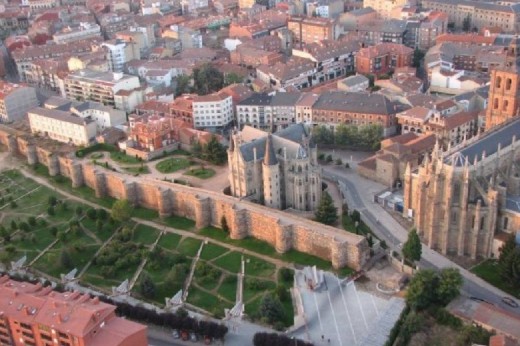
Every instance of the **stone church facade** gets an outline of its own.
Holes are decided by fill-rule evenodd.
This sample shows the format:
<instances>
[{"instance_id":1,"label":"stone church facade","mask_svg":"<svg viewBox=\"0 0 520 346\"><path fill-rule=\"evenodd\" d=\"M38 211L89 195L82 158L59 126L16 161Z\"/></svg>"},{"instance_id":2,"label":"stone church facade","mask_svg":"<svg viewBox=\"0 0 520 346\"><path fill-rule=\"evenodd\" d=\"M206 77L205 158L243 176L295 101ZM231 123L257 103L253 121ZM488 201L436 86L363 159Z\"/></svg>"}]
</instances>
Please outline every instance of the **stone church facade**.
<instances>
[{"instance_id":1,"label":"stone church facade","mask_svg":"<svg viewBox=\"0 0 520 346\"><path fill-rule=\"evenodd\" d=\"M311 211L316 209L319 204L322 190L321 169L317 161L317 147L311 143L311 138L303 124L295 124L273 134L247 126L241 131L234 132L231 137L230 146L228 151L229 178L232 195L254 201L276 209L293 209L301 211Z\"/></svg>"},{"instance_id":2,"label":"stone church facade","mask_svg":"<svg viewBox=\"0 0 520 346\"><path fill-rule=\"evenodd\" d=\"M403 216L412 218L419 234L428 246L446 255L470 256L472 259L498 256L500 247L508 233L516 233L520 228L520 131L519 102L520 98L519 40L514 38L508 49L508 63L506 67L492 71L492 76L486 113L486 131L464 142L459 146L443 151L440 145L436 145L431 155L427 155L422 163L414 170L408 165L404 179L404 205Z\"/></svg>"}]
</instances>

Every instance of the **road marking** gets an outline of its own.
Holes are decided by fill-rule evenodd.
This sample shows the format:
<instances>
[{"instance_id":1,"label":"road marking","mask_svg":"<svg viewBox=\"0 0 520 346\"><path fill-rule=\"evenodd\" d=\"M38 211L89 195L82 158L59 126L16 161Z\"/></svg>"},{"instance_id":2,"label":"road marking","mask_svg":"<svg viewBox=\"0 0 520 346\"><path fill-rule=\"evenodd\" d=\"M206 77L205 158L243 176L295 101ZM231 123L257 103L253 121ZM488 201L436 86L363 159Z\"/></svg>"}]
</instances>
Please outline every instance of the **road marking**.
<instances>
[{"instance_id":1,"label":"road marking","mask_svg":"<svg viewBox=\"0 0 520 346\"><path fill-rule=\"evenodd\" d=\"M375 310L378 317L379 317L380 314L379 313L377 306L376 306L374 298L372 294L370 294L370 297Z\"/></svg>"},{"instance_id":2,"label":"road marking","mask_svg":"<svg viewBox=\"0 0 520 346\"><path fill-rule=\"evenodd\" d=\"M353 285L355 293L358 303L361 313L361 314L363 318L366 329L368 330L368 325L363 311L357 290L355 285L353 281L350 283Z\"/></svg>"},{"instance_id":3,"label":"road marking","mask_svg":"<svg viewBox=\"0 0 520 346\"><path fill-rule=\"evenodd\" d=\"M321 331L323 332L323 328L322 324L321 317L317 301L316 296L316 294L313 290L312 293L314 300L318 317L319 322Z\"/></svg>"},{"instance_id":4,"label":"road marking","mask_svg":"<svg viewBox=\"0 0 520 346\"><path fill-rule=\"evenodd\" d=\"M338 340L341 346L342 345L343 345L341 337L339 331L338 325L334 311L334 310L330 296L330 292L327 288L327 295L332 314L334 321L335 328L338 336ZM324 281L326 284L326 280L324 277Z\"/></svg>"},{"instance_id":5,"label":"road marking","mask_svg":"<svg viewBox=\"0 0 520 346\"><path fill-rule=\"evenodd\" d=\"M350 314L348 309L347 306L343 292L341 282L338 277L336 277L339 286L342 299L343 303L347 316L347 317L350 327L354 339L354 343L357 344L357 339L354 330L351 320Z\"/></svg>"}]
</instances>

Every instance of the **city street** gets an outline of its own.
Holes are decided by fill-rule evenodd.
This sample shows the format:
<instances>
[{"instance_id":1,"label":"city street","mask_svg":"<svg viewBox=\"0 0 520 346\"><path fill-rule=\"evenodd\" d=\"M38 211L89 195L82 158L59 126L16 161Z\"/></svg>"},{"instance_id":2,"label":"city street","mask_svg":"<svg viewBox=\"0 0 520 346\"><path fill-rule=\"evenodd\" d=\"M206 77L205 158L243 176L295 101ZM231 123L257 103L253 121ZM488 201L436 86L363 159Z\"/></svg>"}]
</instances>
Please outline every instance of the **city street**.
<instances>
[{"instance_id":1,"label":"city street","mask_svg":"<svg viewBox=\"0 0 520 346\"><path fill-rule=\"evenodd\" d=\"M406 241L408 232L381 206L373 201L374 195L384 190L385 186L360 177L355 171L355 163L351 163L351 169L335 166L324 166L324 176L330 179L338 181L340 187L348 203L350 209L355 209L360 211L362 219L372 230L392 248L398 250L398 245ZM463 293L469 296L481 298L503 309L520 316L520 309L510 307L501 301L502 297L509 296L497 288L489 284L472 273L456 264L437 252L431 249L423 244L422 258L419 265L423 268L441 269L447 267L453 267L458 268L464 278Z\"/></svg>"}]
</instances>

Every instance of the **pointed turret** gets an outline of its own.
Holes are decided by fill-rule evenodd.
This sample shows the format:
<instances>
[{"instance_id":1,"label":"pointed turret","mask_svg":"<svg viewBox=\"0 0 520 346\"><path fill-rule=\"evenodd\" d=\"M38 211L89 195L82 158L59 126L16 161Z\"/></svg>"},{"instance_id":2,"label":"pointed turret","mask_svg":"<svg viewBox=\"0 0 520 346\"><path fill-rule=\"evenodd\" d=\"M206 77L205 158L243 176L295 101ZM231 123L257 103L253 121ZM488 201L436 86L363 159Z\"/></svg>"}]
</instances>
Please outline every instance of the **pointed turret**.
<instances>
[{"instance_id":1,"label":"pointed turret","mask_svg":"<svg viewBox=\"0 0 520 346\"><path fill-rule=\"evenodd\" d=\"M265 165L269 166L278 164L278 162L272 141L272 136L270 133L267 138L266 143L264 161L263 161Z\"/></svg>"}]
</instances>

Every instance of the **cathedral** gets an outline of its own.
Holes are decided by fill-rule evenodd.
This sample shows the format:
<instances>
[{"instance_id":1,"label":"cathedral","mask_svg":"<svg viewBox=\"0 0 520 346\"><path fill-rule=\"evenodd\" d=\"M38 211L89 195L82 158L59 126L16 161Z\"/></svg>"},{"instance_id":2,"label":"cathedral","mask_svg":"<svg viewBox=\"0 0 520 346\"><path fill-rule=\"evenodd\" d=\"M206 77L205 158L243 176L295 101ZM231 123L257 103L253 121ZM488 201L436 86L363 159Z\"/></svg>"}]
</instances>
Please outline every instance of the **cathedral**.
<instances>
[{"instance_id":1,"label":"cathedral","mask_svg":"<svg viewBox=\"0 0 520 346\"><path fill-rule=\"evenodd\" d=\"M508 233L516 233L520 226L520 116L520 89L519 38L514 38L508 48L508 62L506 67L492 71L485 125L486 131L445 152L440 145L436 145L431 155L427 155L421 164L414 171L408 166L405 172L404 183L404 205L403 216L413 219L418 232L428 246L446 255L468 256L473 259L499 256L499 248Z\"/></svg>"},{"instance_id":2,"label":"cathedral","mask_svg":"<svg viewBox=\"0 0 520 346\"><path fill-rule=\"evenodd\" d=\"M232 134L228 151L229 178L232 195L250 200L277 209L293 209L301 211L311 211L316 209L320 201L322 188L321 177L321 170L317 161L317 146L312 144L310 136L303 124L294 124L282 130L272 134L247 126L240 131L236 131Z\"/></svg>"}]
</instances>

